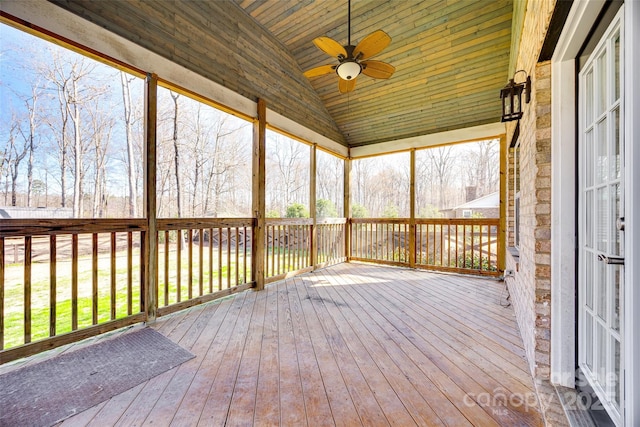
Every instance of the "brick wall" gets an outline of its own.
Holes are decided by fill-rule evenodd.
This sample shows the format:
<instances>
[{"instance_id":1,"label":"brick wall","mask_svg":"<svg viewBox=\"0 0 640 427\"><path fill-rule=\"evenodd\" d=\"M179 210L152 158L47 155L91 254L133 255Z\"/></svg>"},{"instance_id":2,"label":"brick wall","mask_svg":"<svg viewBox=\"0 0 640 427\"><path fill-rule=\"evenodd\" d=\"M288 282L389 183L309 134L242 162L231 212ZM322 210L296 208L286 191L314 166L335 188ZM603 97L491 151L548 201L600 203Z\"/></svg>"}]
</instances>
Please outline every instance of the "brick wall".
<instances>
[{"instance_id":1,"label":"brick wall","mask_svg":"<svg viewBox=\"0 0 640 427\"><path fill-rule=\"evenodd\" d=\"M524 114L520 122L519 139L520 149L520 237L519 260L508 253L506 268L514 271L514 277L506 278L531 371L535 378L545 380L550 376L550 294L551 272L550 268L551 161L551 62L538 63L537 60L555 4L555 0L529 0L515 69L525 70L532 80L532 96L530 104L524 104ZM513 166L508 166L508 245L514 245L513 205ZM509 122L507 128L507 145L512 143L516 122ZM521 72L516 78L521 82L525 77ZM509 150L509 159L513 162L513 151Z\"/></svg>"}]
</instances>

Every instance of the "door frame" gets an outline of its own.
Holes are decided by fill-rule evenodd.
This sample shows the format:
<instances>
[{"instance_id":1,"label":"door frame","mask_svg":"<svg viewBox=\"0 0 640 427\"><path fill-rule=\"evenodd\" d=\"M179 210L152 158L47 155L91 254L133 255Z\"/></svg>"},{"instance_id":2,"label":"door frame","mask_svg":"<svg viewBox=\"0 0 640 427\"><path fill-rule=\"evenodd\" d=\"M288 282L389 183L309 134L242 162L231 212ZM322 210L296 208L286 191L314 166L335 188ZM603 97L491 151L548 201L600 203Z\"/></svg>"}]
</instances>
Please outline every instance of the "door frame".
<instances>
[{"instance_id":1,"label":"door frame","mask_svg":"<svg viewBox=\"0 0 640 427\"><path fill-rule=\"evenodd\" d=\"M574 2L551 60L552 100L552 192L551 213L552 219L551 296L551 383L575 388L576 351L576 302L575 287L577 275L577 229L576 225L577 199L576 187L577 165L576 151L577 83L576 57L605 4L605 0L594 0L586 2ZM637 267L640 262L640 194L634 195L632 182L640 183L640 168L632 168L632 164L640 164L640 126L634 125L633 116L640 117L640 80L633 80L634 71L640 69L640 52L634 52L633 45L640 43L640 2L628 1L624 3L624 45L625 59L624 124L625 168L624 185L626 189L625 212L625 291L623 299L624 306L623 359L625 360L623 421L625 425L640 425L640 323L640 286L633 281L635 276L640 283L640 272Z\"/></svg>"}]
</instances>

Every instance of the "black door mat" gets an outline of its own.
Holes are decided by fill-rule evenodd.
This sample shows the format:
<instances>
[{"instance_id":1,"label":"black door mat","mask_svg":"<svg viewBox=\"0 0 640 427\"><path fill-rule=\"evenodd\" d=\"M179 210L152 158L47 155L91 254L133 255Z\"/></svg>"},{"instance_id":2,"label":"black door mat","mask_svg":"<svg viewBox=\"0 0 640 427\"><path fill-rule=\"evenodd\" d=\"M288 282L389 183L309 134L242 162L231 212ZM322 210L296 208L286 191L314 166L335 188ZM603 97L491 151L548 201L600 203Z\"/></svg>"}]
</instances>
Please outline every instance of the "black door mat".
<instances>
[{"instance_id":1,"label":"black door mat","mask_svg":"<svg viewBox=\"0 0 640 427\"><path fill-rule=\"evenodd\" d=\"M111 339L0 375L0 426L50 426L108 399L181 364L195 356L150 327L123 334Z\"/></svg>"}]
</instances>

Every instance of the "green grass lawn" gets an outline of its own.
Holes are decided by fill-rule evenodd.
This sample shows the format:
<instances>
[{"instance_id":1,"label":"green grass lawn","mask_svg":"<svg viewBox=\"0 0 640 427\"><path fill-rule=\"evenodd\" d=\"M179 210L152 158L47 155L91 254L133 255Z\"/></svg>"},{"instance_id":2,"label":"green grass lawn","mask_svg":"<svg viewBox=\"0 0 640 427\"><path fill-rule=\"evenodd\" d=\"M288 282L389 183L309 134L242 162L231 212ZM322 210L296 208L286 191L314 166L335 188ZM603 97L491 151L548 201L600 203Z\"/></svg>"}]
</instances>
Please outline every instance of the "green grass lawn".
<instances>
[{"instance_id":1,"label":"green grass lawn","mask_svg":"<svg viewBox=\"0 0 640 427\"><path fill-rule=\"evenodd\" d=\"M4 312L5 318L4 349L24 344L24 269L22 264L10 264L5 268L5 291ZM202 269L202 282L203 294L238 285L244 283L246 268L246 280L251 281L251 259L249 253L245 263L241 254L237 266L234 252L228 260L227 253L223 250L220 270L217 249L213 249L211 276L207 249L205 246ZM31 284L31 341L50 337L50 262L33 262L32 267ZM181 251L180 287L177 282L177 255L174 249L169 252L169 271L165 305L164 251L161 245L158 263L158 302L160 307L189 299L189 278L188 250ZM56 311L55 315L56 335L72 331L71 268L71 259L58 259L56 265ZM78 260L78 329L93 325L92 256L81 256ZM111 320L111 256L107 253L98 256L98 275L97 309L98 324ZM127 263L127 250L116 253L115 286L115 297L116 319L128 316ZM309 257L306 252L290 252L276 249L275 253L269 252L266 257L271 277L279 272L293 271L296 267L304 268L308 261L301 260L295 267L293 263L296 257ZM133 314L140 312L140 255L138 249L134 249L133 260L131 303ZM194 246L191 291L193 297L201 296L197 246ZM278 266L278 258L281 266L277 272L271 271L271 265Z\"/></svg>"},{"instance_id":2,"label":"green grass lawn","mask_svg":"<svg viewBox=\"0 0 640 427\"><path fill-rule=\"evenodd\" d=\"M7 265L5 272L5 291L4 312L5 318L4 349L24 344L24 269L22 264ZM50 336L51 295L50 286L50 264L46 262L32 263L31 286L31 340L35 341ZM71 260L58 260L56 264L56 311L55 315L56 335L72 331ZM78 258L78 329L93 325L92 261L91 256L83 256ZM101 254L98 259L98 275L97 309L98 324L111 320L111 260L109 254ZM127 263L127 252L117 252L115 276L115 297L116 319L128 316ZM222 289L227 288L229 282L227 278L230 273L230 286L236 286L236 263L233 255L229 266L224 253L222 270L218 271L217 254L214 250L211 283L214 292L218 290L218 274L222 277ZM140 312L140 251L134 250L132 268L132 290L130 298L133 314ZM177 257L175 252L170 252L169 269L168 304L178 303ZM182 302L188 298L188 278L189 268L187 251L182 251L180 290ZM161 251L159 258L159 280L158 299L160 306L164 306L165 297L164 274L164 255ZM193 281L191 285L193 297L200 295L199 286L198 260L194 253ZM206 255L203 264L203 293L209 293L209 265ZM237 278L241 284L244 279L244 264L241 257ZM247 277L250 278L250 259L247 259Z\"/></svg>"}]
</instances>

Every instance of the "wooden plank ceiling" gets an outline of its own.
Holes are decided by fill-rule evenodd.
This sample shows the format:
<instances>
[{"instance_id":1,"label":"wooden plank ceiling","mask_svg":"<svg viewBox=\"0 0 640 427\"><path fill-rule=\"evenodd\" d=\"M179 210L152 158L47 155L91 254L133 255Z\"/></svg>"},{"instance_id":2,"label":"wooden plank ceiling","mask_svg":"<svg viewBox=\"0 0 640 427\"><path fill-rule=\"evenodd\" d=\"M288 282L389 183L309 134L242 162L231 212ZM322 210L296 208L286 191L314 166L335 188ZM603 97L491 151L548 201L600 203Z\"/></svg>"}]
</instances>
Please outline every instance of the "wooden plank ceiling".
<instances>
[{"instance_id":1,"label":"wooden plank ceiling","mask_svg":"<svg viewBox=\"0 0 640 427\"><path fill-rule=\"evenodd\" d=\"M418 1L352 0L351 31L354 45L369 33L381 28L392 37L392 42L376 59L390 63L397 68L390 80L376 80L363 75L358 77L355 92L340 94L337 87L338 77L332 74L309 79L350 147L358 146L498 122L500 117L499 91L507 82L511 36L512 0L436 0ZM347 44L347 0L235 0L249 15L287 47L303 71L321 65L338 63L313 45L312 39L327 35L342 44Z\"/></svg>"},{"instance_id":2,"label":"wooden plank ceiling","mask_svg":"<svg viewBox=\"0 0 640 427\"><path fill-rule=\"evenodd\" d=\"M385 31L392 37L391 45L374 58L394 65L397 72L388 80L376 80L363 75L358 77L355 92L340 94L337 87L338 77L332 74L307 80L303 75L304 71L323 64L336 64L337 60L318 50L312 42L316 37L327 36L347 45L347 0L239 0L188 2L156 1L126 1L50 0L68 10L250 99L264 98L270 109L341 144L354 147L499 122L500 114L499 90L507 83L511 38L512 0L352 0L352 45L379 28Z\"/></svg>"}]
</instances>

